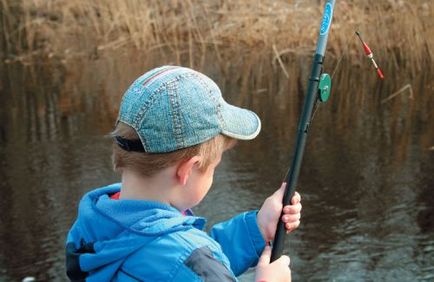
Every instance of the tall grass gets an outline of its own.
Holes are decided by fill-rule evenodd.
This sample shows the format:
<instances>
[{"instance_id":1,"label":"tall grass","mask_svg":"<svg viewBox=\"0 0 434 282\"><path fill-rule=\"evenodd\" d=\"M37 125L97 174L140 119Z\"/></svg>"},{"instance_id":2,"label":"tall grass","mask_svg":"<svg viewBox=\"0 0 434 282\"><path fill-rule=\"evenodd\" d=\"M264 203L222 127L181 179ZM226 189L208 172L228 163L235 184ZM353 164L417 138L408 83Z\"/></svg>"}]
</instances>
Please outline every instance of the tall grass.
<instances>
[{"instance_id":1,"label":"tall grass","mask_svg":"<svg viewBox=\"0 0 434 282\"><path fill-rule=\"evenodd\" d=\"M76 56L99 56L109 50L124 48L134 48L144 52L155 49L169 50L179 57L187 56L191 66L202 63L204 54L210 50L216 53L219 60L224 60L224 53L234 55L262 51L283 58L291 54L310 53L315 45L324 1L278 0L214 0L210 1L184 0L145 1L139 0L50 0L0 0L1 16L3 25L2 48L4 53L10 57L21 58L34 54L65 58ZM354 35L354 31L359 30L377 53L390 55L386 58L398 65L409 61L412 68L419 69L423 61L434 56L434 5L431 0L402 1L398 0L374 0L356 1L337 1L333 25L328 47L328 56L339 57L346 54L360 59L360 46Z\"/></svg>"}]
</instances>

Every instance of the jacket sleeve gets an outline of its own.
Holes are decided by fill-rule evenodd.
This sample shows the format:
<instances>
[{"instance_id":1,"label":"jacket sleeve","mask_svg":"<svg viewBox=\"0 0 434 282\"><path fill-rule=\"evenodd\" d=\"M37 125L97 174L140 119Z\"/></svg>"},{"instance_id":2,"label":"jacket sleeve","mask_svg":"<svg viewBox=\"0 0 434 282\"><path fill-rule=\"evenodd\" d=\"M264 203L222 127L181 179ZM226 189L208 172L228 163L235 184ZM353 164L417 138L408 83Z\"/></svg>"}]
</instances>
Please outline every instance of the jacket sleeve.
<instances>
[{"instance_id":1,"label":"jacket sleeve","mask_svg":"<svg viewBox=\"0 0 434 282\"><path fill-rule=\"evenodd\" d=\"M224 253L229 259L232 271L237 276L243 273L250 267L256 266L260 255L265 246L265 242L257 224L256 217L257 211L249 211L241 214L227 221L214 225L210 232L210 236L220 244Z\"/></svg>"},{"instance_id":2,"label":"jacket sleeve","mask_svg":"<svg viewBox=\"0 0 434 282\"><path fill-rule=\"evenodd\" d=\"M194 250L179 268L176 274L171 281L196 281L219 282L237 282L238 280L234 275L229 269L225 267L223 263L214 257L210 249L206 246L202 247Z\"/></svg>"}]
</instances>

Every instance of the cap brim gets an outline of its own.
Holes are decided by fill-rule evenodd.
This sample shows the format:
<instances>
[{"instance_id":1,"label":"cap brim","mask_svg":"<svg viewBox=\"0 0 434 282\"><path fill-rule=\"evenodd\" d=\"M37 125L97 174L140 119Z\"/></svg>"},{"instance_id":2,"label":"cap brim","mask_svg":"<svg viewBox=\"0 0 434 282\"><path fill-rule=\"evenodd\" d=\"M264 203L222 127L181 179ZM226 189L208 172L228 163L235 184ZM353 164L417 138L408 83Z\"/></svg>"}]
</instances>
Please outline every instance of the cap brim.
<instances>
[{"instance_id":1,"label":"cap brim","mask_svg":"<svg viewBox=\"0 0 434 282\"><path fill-rule=\"evenodd\" d=\"M222 130L222 134L239 140L250 140L255 138L259 133L261 129L261 122L258 116L253 112L249 110L241 108L225 103L221 110L222 117L224 121Z\"/></svg>"}]
</instances>

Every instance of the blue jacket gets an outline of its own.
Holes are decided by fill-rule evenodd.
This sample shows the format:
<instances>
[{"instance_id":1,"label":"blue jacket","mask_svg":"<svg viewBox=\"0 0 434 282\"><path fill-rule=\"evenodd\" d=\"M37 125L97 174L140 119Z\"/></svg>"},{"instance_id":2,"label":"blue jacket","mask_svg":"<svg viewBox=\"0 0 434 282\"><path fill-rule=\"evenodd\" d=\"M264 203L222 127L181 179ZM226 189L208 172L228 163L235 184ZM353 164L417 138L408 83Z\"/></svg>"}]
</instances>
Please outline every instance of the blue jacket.
<instances>
[{"instance_id":1,"label":"blue jacket","mask_svg":"<svg viewBox=\"0 0 434 282\"><path fill-rule=\"evenodd\" d=\"M230 220L213 226L209 235L202 231L206 221L203 217L185 216L171 206L156 202L136 200L113 200L109 197L120 190L121 184L113 184L87 193L79 204L78 217L67 236L66 252L67 276L74 281L217 281L236 281L236 277L256 264L265 244L256 222L256 212L243 213Z\"/></svg>"}]
</instances>

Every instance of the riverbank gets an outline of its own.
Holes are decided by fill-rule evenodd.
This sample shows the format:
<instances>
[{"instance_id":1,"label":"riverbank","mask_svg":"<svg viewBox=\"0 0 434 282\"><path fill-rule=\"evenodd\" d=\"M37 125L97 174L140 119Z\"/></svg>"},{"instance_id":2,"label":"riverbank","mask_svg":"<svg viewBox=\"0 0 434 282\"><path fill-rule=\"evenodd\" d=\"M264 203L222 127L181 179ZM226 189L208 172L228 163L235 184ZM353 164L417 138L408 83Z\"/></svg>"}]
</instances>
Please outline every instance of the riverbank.
<instances>
[{"instance_id":1,"label":"riverbank","mask_svg":"<svg viewBox=\"0 0 434 282\"><path fill-rule=\"evenodd\" d=\"M226 61L248 53L262 53L283 58L296 54L310 54L314 49L324 1L319 6L318 1L249 1L245 0L229 1L148 1L128 0L102 1L98 0L80 1L76 0L38 1L21 0L15 1L0 0L1 18L3 25L3 35L1 39L1 50L7 61L30 61L36 58L44 60L58 59L69 60L77 57L96 58L110 54L111 50L133 49L144 52L162 49L176 54L178 63L185 61L192 67L202 64L207 52L214 52L218 61ZM434 6L429 0L401 1L341 1L337 3L328 46L327 57L349 56L354 62L364 57L354 32L359 30L377 55L385 57L396 65L407 64L417 71L423 62L434 57Z\"/></svg>"}]
</instances>

